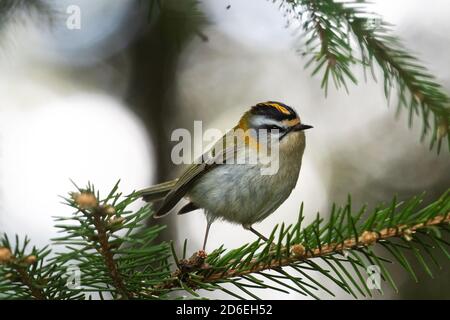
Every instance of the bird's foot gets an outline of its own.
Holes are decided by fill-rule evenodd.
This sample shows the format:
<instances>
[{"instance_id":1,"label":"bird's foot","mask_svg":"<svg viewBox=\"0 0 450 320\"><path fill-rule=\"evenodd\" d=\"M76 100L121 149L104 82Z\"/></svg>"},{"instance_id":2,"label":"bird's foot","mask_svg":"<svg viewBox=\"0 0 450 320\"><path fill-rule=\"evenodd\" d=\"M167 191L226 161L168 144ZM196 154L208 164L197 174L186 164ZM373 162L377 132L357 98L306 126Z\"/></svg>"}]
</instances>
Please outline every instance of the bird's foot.
<instances>
[{"instance_id":1,"label":"bird's foot","mask_svg":"<svg viewBox=\"0 0 450 320\"><path fill-rule=\"evenodd\" d=\"M251 226L253 225L247 224L242 224L243 228L250 231L256 235L265 242L267 242L269 241L268 238L267 238L260 233Z\"/></svg>"}]
</instances>

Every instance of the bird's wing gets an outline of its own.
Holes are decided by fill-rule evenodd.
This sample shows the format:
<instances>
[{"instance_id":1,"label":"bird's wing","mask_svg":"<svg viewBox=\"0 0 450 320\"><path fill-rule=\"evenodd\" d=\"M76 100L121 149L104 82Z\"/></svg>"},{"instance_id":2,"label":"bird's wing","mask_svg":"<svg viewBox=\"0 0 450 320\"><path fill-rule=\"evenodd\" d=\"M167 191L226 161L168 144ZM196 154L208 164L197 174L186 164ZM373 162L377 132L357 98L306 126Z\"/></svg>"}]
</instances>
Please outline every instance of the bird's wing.
<instances>
[{"instance_id":1,"label":"bird's wing","mask_svg":"<svg viewBox=\"0 0 450 320\"><path fill-rule=\"evenodd\" d=\"M182 215L195 210L200 209L194 203L190 202L183 206L177 213L177 215Z\"/></svg>"},{"instance_id":2,"label":"bird's wing","mask_svg":"<svg viewBox=\"0 0 450 320\"><path fill-rule=\"evenodd\" d=\"M161 217L167 214L186 194L194 182L204 175L207 172L227 162L227 160L234 158L235 156L242 147L233 146L226 148L225 144L226 134L210 149L216 151L211 154L208 152L202 156L200 163L191 164L184 172L171 190L164 199L162 204L153 217Z\"/></svg>"},{"instance_id":3,"label":"bird's wing","mask_svg":"<svg viewBox=\"0 0 450 320\"><path fill-rule=\"evenodd\" d=\"M145 202L153 202L158 200L162 200L173 188L176 184L178 179L174 179L174 180L167 181L147 188L139 191L138 192Z\"/></svg>"},{"instance_id":4,"label":"bird's wing","mask_svg":"<svg viewBox=\"0 0 450 320\"><path fill-rule=\"evenodd\" d=\"M167 214L184 196L189 189L193 182L203 175L208 169L207 163L201 163L199 164L194 164L190 165L179 179L176 184L173 188L167 195L164 199L162 205L158 209L154 216L155 217L161 217Z\"/></svg>"}]
</instances>

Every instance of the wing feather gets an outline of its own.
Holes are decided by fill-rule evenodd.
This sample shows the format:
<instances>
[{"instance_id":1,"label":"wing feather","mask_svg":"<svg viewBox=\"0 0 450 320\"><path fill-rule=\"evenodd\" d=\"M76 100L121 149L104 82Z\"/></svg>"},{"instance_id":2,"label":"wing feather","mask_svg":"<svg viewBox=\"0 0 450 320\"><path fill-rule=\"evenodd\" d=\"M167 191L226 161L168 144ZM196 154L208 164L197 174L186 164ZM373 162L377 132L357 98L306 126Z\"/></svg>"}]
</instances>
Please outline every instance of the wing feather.
<instances>
[{"instance_id":1,"label":"wing feather","mask_svg":"<svg viewBox=\"0 0 450 320\"><path fill-rule=\"evenodd\" d=\"M234 145L225 149L225 140L227 135L225 135L210 149L216 151L212 153L208 152L202 155L201 162L193 164L188 167L177 181L175 185L164 199L162 204L154 216L157 217L161 217L167 214L186 194L194 183L206 173L219 166L226 164L228 160L236 158L234 157L242 147L237 147Z\"/></svg>"}]
</instances>

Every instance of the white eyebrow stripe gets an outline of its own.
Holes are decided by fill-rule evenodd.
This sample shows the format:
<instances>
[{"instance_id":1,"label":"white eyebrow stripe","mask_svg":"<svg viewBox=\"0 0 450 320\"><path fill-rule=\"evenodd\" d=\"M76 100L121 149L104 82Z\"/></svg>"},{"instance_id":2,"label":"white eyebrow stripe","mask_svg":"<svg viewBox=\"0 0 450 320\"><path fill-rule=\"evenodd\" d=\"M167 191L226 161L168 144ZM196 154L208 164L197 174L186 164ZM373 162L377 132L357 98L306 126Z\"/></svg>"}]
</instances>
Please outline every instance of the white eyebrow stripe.
<instances>
[{"instance_id":1,"label":"white eyebrow stripe","mask_svg":"<svg viewBox=\"0 0 450 320\"><path fill-rule=\"evenodd\" d=\"M284 127L286 126L282 123L273 119L268 118L264 116L255 116L250 119L251 124L251 127L259 127L265 125L275 125L280 127Z\"/></svg>"}]
</instances>

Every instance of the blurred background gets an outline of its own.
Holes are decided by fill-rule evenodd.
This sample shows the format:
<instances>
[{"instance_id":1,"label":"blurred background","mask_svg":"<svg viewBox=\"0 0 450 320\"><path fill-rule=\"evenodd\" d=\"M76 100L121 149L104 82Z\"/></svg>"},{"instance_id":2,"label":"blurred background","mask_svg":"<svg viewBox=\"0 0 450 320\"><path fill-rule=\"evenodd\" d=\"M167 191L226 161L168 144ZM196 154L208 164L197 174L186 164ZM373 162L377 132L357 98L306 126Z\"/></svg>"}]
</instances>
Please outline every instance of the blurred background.
<instances>
[{"instance_id":1,"label":"blurred background","mask_svg":"<svg viewBox=\"0 0 450 320\"><path fill-rule=\"evenodd\" d=\"M318 211L325 215L333 202L344 203L349 193L357 207L367 203L370 208L396 194L402 200L427 190L427 200L435 199L450 186L450 156L446 149L439 155L428 151L428 144L419 142L421 125L418 118L412 129L408 128L405 112L395 119L395 107L388 108L381 85L370 80L365 84L361 72L359 86L350 86L350 93L331 89L326 97L320 88L321 76L310 77L311 70L303 70L306 60L295 51L299 48L299 33L275 2L258 0L219 0L213 1L165 0L161 10L150 6L154 1L122 0L66 0L50 1L0 0L0 232L30 236L35 245L47 245L56 234L51 216L69 214L71 209L61 205L59 196L73 190L70 179L83 187L89 180L105 193L121 178L121 191L127 193L176 176L182 168L171 164L170 153L175 143L170 141L171 132L178 127L193 130L193 120L202 120L204 128L228 129L234 125L242 113L255 103L268 100L282 101L296 109L304 122L315 126L307 135L307 146L299 181L291 196L277 211L258 226L258 231L268 234L276 223L296 221L301 201L310 222ZM395 26L394 30L449 91L450 3L445 0L435 0L432 5L422 0L377 0L369 7ZM450 298L449 269L443 268L433 281L419 272L420 284L415 283L398 271L400 294L392 293L385 283L386 298ZM177 240L180 245L188 237L190 252L200 248L206 221L200 211L159 221L170 225L164 238ZM212 225L208 246L210 250L223 244L229 248L254 240L253 234L223 221ZM267 290L259 296L276 299L302 299L295 293L285 295ZM79 9L80 21L70 20Z\"/></svg>"}]
</instances>

